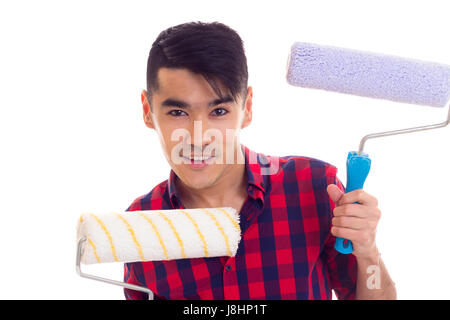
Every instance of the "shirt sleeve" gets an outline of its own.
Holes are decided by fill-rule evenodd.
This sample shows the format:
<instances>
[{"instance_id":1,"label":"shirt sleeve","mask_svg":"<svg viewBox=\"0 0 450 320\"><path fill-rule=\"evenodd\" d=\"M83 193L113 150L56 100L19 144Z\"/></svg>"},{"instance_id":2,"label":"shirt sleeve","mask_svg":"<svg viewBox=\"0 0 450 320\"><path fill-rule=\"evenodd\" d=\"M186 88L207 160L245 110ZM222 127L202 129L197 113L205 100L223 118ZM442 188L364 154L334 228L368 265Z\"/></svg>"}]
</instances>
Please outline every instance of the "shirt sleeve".
<instances>
[{"instance_id":1,"label":"shirt sleeve","mask_svg":"<svg viewBox=\"0 0 450 320\"><path fill-rule=\"evenodd\" d=\"M336 237L332 235L330 230L330 233L325 245L324 251L327 263L327 267L331 286L339 300L351 300L355 299L357 278L357 266L356 257L352 254L341 254L334 248ZM331 178L330 183L336 184L345 193L345 188L342 183L336 175ZM330 215L330 219L332 218L335 205L330 197L330 206L331 210Z\"/></svg>"}]
</instances>

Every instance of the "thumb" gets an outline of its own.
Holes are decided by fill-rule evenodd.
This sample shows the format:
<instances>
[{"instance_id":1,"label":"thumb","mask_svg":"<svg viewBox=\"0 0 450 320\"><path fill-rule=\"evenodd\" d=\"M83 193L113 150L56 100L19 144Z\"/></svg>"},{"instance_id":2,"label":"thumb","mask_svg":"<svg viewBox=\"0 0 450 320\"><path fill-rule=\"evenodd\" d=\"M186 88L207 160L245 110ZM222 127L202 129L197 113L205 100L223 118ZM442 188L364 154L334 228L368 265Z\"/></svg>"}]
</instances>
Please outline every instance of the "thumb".
<instances>
[{"instance_id":1,"label":"thumb","mask_svg":"<svg viewBox=\"0 0 450 320\"><path fill-rule=\"evenodd\" d=\"M336 204L339 200L344 194L344 193L338 186L334 184L331 184L327 186L327 191L332 201Z\"/></svg>"}]
</instances>

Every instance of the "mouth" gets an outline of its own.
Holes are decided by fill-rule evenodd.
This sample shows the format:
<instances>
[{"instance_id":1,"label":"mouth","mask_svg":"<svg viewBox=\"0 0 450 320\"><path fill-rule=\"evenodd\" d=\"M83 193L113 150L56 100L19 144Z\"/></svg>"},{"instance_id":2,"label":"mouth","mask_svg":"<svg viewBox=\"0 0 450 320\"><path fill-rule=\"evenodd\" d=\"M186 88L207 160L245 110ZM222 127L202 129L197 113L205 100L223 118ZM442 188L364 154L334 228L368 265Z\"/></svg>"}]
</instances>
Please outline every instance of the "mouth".
<instances>
[{"instance_id":1,"label":"mouth","mask_svg":"<svg viewBox=\"0 0 450 320\"><path fill-rule=\"evenodd\" d=\"M200 169L204 168L208 165L212 163L215 158L215 156L207 157L196 157L198 156L190 157L186 157L182 156L182 157L185 161L184 162L189 165L192 169Z\"/></svg>"}]
</instances>

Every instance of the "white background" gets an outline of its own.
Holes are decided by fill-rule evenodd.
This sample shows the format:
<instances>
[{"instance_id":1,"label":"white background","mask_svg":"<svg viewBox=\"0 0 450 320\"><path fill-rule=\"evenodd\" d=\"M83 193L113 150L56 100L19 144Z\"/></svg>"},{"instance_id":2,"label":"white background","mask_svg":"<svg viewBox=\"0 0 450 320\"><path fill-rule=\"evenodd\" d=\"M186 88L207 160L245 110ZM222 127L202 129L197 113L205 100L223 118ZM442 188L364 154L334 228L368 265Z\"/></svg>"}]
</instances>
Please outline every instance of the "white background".
<instances>
[{"instance_id":1,"label":"white background","mask_svg":"<svg viewBox=\"0 0 450 320\"><path fill-rule=\"evenodd\" d=\"M176 24L192 21L220 21L235 29L244 41L250 74L249 83L254 88L253 123L241 133L241 142L256 151L271 155L302 155L318 158L338 166L338 176L346 184L345 162L348 151L356 150L362 137L369 133L435 123L445 121L447 109L417 106L294 87L287 84L285 78L287 55L293 42L300 41L358 49L450 64L449 17L450 5L444 1L190 1L0 1L0 270L0 299L125 299L121 288L81 278L75 273L75 228L78 217L83 211L125 210L131 202L167 178L170 169L164 157L155 131L149 129L143 124L140 92L145 86L146 63L151 44L162 30ZM368 141L365 150L372 157L372 167L364 189L378 198L382 216L379 224L377 242L383 258L396 285L399 299L450 299L448 269L450 261L448 248L450 159L450 127ZM85 266L84 271L119 280L123 277L123 264Z\"/></svg>"}]
</instances>

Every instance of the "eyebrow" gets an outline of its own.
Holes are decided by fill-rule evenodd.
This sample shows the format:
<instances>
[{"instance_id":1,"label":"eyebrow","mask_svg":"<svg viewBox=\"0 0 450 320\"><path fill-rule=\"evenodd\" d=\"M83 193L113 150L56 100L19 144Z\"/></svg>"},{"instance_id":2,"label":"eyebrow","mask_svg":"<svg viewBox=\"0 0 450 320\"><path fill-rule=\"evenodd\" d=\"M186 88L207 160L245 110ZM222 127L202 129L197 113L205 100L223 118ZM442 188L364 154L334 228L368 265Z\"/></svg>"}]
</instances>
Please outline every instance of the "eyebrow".
<instances>
[{"instance_id":1,"label":"eyebrow","mask_svg":"<svg viewBox=\"0 0 450 320\"><path fill-rule=\"evenodd\" d=\"M162 107L176 107L184 109L190 108L191 106L187 103L183 101L172 98L166 98L161 104ZM210 108L223 103L233 102L234 101L232 97L228 95L225 97L216 99L208 103L208 107Z\"/></svg>"}]
</instances>

